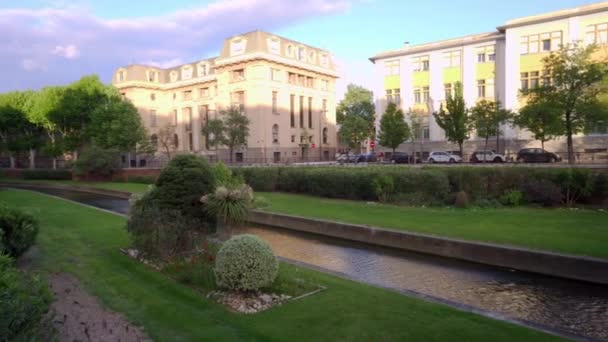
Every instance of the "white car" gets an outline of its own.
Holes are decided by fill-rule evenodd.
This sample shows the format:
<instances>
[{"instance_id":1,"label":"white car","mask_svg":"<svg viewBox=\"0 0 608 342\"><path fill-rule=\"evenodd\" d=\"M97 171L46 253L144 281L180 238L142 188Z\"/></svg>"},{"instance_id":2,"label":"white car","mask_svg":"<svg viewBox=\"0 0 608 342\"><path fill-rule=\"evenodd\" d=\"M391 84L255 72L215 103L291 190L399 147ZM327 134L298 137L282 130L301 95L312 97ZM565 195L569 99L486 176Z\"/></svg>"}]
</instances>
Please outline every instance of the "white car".
<instances>
[{"instance_id":1,"label":"white car","mask_svg":"<svg viewBox=\"0 0 608 342\"><path fill-rule=\"evenodd\" d=\"M480 163L486 161L484 162L493 163L502 163L506 162L506 158L504 155L496 153L493 151L475 151L471 156L470 162L475 163Z\"/></svg>"},{"instance_id":2,"label":"white car","mask_svg":"<svg viewBox=\"0 0 608 342\"><path fill-rule=\"evenodd\" d=\"M428 163L458 163L462 162L462 158L460 156L446 152L431 152L427 160Z\"/></svg>"}]
</instances>

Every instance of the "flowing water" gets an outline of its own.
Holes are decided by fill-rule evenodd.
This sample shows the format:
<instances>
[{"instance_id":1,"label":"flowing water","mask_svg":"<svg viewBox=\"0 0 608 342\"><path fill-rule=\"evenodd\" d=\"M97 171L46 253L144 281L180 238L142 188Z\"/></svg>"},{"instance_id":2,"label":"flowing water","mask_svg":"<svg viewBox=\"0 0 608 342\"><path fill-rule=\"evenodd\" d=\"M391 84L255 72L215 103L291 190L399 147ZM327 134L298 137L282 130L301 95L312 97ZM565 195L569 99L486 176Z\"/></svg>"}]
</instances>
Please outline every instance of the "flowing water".
<instances>
[{"instance_id":1,"label":"flowing water","mask_svg":"<svg viewBox=\"0 0 608 342\"><path fill-rule=\"evenodd\" d=\"M344 274L355 280L398 290L410 291L520 320L578 336L584 339L608 341L608 287L497 268L473 263L380 247L283 229L257 226L238 228L237 233L249 233L257 235L268 242L278 256ZM38 191L124 214L128 212L128 200L80 192L61 190L35 189Z\"/></svg>"}]
</instances>

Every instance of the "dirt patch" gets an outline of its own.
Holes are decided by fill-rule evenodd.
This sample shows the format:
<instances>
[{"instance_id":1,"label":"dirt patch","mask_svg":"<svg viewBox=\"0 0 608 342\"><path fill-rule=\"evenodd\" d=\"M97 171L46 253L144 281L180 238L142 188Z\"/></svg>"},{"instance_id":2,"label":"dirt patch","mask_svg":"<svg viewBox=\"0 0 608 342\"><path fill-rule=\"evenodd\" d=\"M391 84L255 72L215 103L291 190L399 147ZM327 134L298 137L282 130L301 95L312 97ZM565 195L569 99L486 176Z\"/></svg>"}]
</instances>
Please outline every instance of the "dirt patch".
<instances>
[{"instance_id":1,"label":"dirt patch","mask_svg":"<svg viewBox=\"0 0 608 342\"><path fill-rule=\"evenodd\" d=\"M119 341L123 342L140 341L149 341L142 329L133 325L119 314L105 309L100 305L96 298L85 292L77 279L67 273L57 273L49 276L49 283L56 300L51 307L51 311L54 315L53 323L60 341Z\"/></svg>"}]
</instances>

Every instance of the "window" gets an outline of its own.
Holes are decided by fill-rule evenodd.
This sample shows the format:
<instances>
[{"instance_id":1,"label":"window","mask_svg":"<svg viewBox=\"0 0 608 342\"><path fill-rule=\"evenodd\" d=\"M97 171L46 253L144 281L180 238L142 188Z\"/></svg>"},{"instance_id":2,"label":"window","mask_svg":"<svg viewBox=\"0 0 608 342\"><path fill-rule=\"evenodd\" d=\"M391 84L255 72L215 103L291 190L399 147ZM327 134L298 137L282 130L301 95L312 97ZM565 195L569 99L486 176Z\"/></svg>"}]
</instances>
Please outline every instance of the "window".
<instances>
[{"instance_id":1,"label":"window","mask_svg":"<svg viewBox=\"0 0 608 342\"><path fill-rule=\"evenodd\" d=\"M530 88L537 88L539 85L539 71L529 72L530 78Z\"/></svg>"},{"instance_id":2,"label":"window","mask_svg":"<svg viewBox=\"0 0 608 342\"><path fill-rule=\"evenodd\" d=\"M150 137L150 142L152 146L157 147L158 145L158 136L156 134L152 134Z\"/></svg>"},{"instance_id":3,"label":"window","mask_svg":"<svg viewBox=\"0 0 608 342\"><path fill-rule=\"evenodd\" d=\"M430 138L430 131L429 126L424 126L423 129L423 139L425 140L429 140Z\"/></svg>"},{"instance_id":4,"label":"window","mask_svg":"<svg viewBox=\"0 0 608 342\"><path fill-rule=\"evenodd\" d=\"M119 82L123 82L125 80L125 76L126 72L121 70L117 73L117 77Z\"/></svg>"},{"instance_id":5,"label":"window","mask_svg":"<svg viewBox=\"0 0 608 342\"><path fill-rule=\"evenodd\" d=\"M198 66L198 76L201 77L207 76L209 72L207 63L199 63Z\"/></svg>"},{"instance_id":6,"label":"window","mask_svg":"<svg viewBox=\"0 0 608 342\"><path fill-rule=\"evenodd\" d=\"M277 143L279 143L279 128L278 124L274 124L272 128L272 142L276 144Z\"/></svg>"},{"instance_id":7,"label":"window","mask_svg":"<svg viewBox=\"0 0 608 342\"><path fill-rule=\"evenodd\" d=\"M244 159L244 155L243 152L236 152L235 154L235 158L236 162L241 163L242 163Z\"/></svg>"},{"instance_id":8,"label":"window","mask_svg":"<svg viewBox=\"0 0 608 342\"><path fill-rule=\"evenodd\" d=\"M173 93L172 97L174 101L175 100L176 100L177 95L175 94L177 93Z\"/></svg>"},{"instance_id":9,"label":"window","mask_svg":"<svg viewBox=\"0 0 608 342\"><path fill-rule=\"evenodd\" d=\"M273 91L272 94L272 113L275 114L279 114L278 109L278 93L277 91Z\"/></svg>"},{"instance_id":10,"label":"window","mask_svg":"<svg viewBox=\"0 0 608 342\"><path fill-rule=\"evenodd\" d=\"M176 150L179 146L179 138L177 134L174 134L173 137L173 145Z\"/></svg>"},{"instance_id":11,"label":"window","mask_svg":"<svg viewBox=\"0 0 608 342\"><path fill-rule=\"evenodd\" d=\"M443 55L444 63L444 68L460 67L461 63L461 54L460 50L455 50L457 51L452 51L444 53ZM427 71L428 69L428 64L427 66Z\"/></svg>"},{"instance_id":12,"label":"window","mask_svg":"<svg viewBox=\"0 0 608 342\"><path fill-rule=\"evenodd\" d=\"M186 125L185 129L189 132L192 128L192 108L188 107L185 108L183 108L182 111L183 117L187 118L186 119Z\"/></svg>"},{"instance_id":13,"label":"window","mask_svg":"<svg viewBox=\"0 0 608 342\"><path fill-rule=\"evenodd\" d=\"M312 110L313 100L312 96L311 98L310 96L308 99L308 126L309 128L313 128Z\"/></svg>"},{"instance_id":14,"label":"window","mask_svg":"<svg viewBox=\"0 0 608 342\"><path fill-rule=\"evenodd\" d=\"M327 112L327 101L328 100L324 99L322 101L322 114L325 116Z\"/></svg>"},{"instance_id":15,"label":"window","mask_svg":"<svg viewBox=\"0 0 608 342\"><path fill-rule=\"evenodd\" d=\"M280 81L280 77L281 71L279 69L271 68L271 80L276 81Z\"/></svg>"},{"instance_id":16,"label":"window","mask_svg":"<svg viewBox=\"0 0 608 342\"><path fill-rule=\"evenodd\" d=\"M520 75L520 79L521 83L520 88L521 90L525 90L529 89L529 73L525 72L522 72Z\"/></svg>"},{"instance_id":17,"label":"window","mask_svg":"<svg viewBox=\"0 0 608 342\"><path fill-rule=\"evenodd\" d=\"M421 56L423 57L418 57L413 59L413 71L417 72L422 71L428 71L429 69L429 57L427 56Z\"/></svg>"},{"instance_id":18,"label":"window","mask_svg":"<svg viewBox=\"0 0 608 342\"><path fill-rule=\"evenodd\" d=\"M177 71L174 70L170 72L170 78L171 82L173 82L177 81L178 75Z\"/></svg>"},{"instance_id":19,"label":"window","mask_svg":"<svg viewBox=\"0 0 608 342\"><path fill-rule=\"evenodd\" d=\"M306 87L311 88L315 87L314 86L314 78L312 77L306 77Z\"/></svg>"},{"instance_id":20,"label":"window","mask_svg":"<svg viewBox=\"0 0 608 342\"><path fill-rule=\"evenodd\" d=\"M311 143L313 142L313 136L312 135L308 137L308 142Z\"/></svg>"},{"instance_id":21,"label":"window","mask_svg":"<svg viewBox=\"0 0 608 342\"><path fill-rule=\"evenodd\" d=\"M280 42L278 38L268 38L267 41L269 47L269 51L274 54L280 54Z\"/></svg>"},{"instance_id":22,"label":"window","mask_svg":"<svg viewBox=\"0 0 608 342\"><path fill-rule=\"evenodd\" d=\"M245 40L243 39L235 39L231 41L231 56L236 55L242 54L244 52L245 48Z\"/></svg>"},{"instance_id":23,"label":"window","mask_svg":"<svg viewBox=\"0 0 608 342\"><path fill-rule=\"evenodd\" d=\"M484 63L491 62L495 61L495 45L488 45L490 46L485 46L477 48L476 49L477 59L477 63Z\"/></svg>"},{"instance_id":24,"label":"window","mask_svg":"<svg viewBox=\"0 0 608 342\"><path fill-rule=\"evenodd\" d=\"M485 53L478 53L477 56L477 62L480 63L485 63L486 61L486 57Z\"/></svg>"},{"instance_id":25,"label":"window","mask_svg":"<svg viewBox=\"0 0 608 342\"><path fill-rule=\"evenodd\" d=\"M452 96L452 92L453 88L451 83L447 83L449 84L444 84L444 88L445 98L446 99L450 98Z\"/></svg>"},{"instance_id":26,"label":"window","mask_svg":"<svg viewBox=\"0 0 608 342\"><path fill-rule=\"evenodd\" d=\"M236 70L233 70L232 73L232 80L233 82L246 80L245 79L245 76L244 69L240 69Z\"/></svg>"},{"instance_id":27,"label":"window","mask_svg":"<svg viewBox=\"0 0 608 342\"><path fill-rule=\"evenodd\" d=\"M414 103L419 104L422 102L421 95L421 89L419 88L415 88L414 91Z\"/></svg>"},{"instance_id":28,"label":"window","mask_svg":"<svg viewBox=\"0 0 608 342\"><path fill-rule=\"evenodd\" d=\"M478 80L477 83L477 90L478 92L477 97L480 98L485 98L486 96L486 84L485 80Z\"/></svg>"},{"instance_id":29,"label":"window","mask_svg":"<svg viewBox=\"0 0 608 342\"><path fill-rule=\"evenodd\" d=\"M608 23L600 23L602 24L591 25L587 26L587 30L585 36L585 42L588 44L608 44Z\"/></svg>"},{"instance_id":30,"label":"window","mask_svg":"<svg viewBox=\"0 0 608 342\"><path fill-rule=\"evenodd\" d=\"M329 90L329 86L328 86L329 84L327 80L321 80L320 85L320 89L324 91L325 91Z\"/></svg>"},{"instance_id":31,"label":"window","mask_svg":"<svg viewBox=\"0 0 608 342\"><path fill-rule=\"evenodd\" d=\"M177 126L178 120L178 112L175 108L175 110L173 110L172 120L172 124L173 126Z\"/></svg>"},{"instance_id":32,"label":"window","mask_svg":"<svg viewBox=\"0 0 608 342\"><path fill-rule=\"evenodd\" d=\"M156 77L157 73L156 72L151 70L147 70L146 73L147 73L147 77L149 82L154 82L156 81Z\"/></svg>"},{"instance_id":33,"label":"window","mask_svg":"<svg viewBox=\"0 0 608 342\"><path fill-rule=\"evenodd\" d=\"M295 126L295 95L290 95L290 127L294 128Z\"/></svg>"},{"instance_id":34,"label":"window","mask_svg":"<svg viewBox=\"0 0 608 342\"><path fill-rule=\"evenodd\" d=\"M298 85L301 86L306 86L306 76L302 75L298 75Z\"/></svg>"},{"instance_id":35,"label":"window","mask_svg":"<svg viewBox=\"0 0 608 342\"><path fill-rule=\"evenodd\" d=\"M400 89L387 89L386 92L387 102L397 104L398 106L401 104L400 93Z\"/></svg>"},{"instance_id":36,"label":"window","mask_svg":"<svg viewBox=\"0 0 608 342\"><path fill-rule=\"evenodd\" d=\"M194 147L193 149L193 134L191 131L188 135L189 141L189 151L193 151Z\"/></svg>"},{"instance_id":37,"label":"window","mask_svg":"<svg viewBox=\"0 0 608 342\"><path fill-rule=\"evenodd\" d=\"M387 103L394 103L393 97L392 94L393 90L391 89L387 89L386 91L386 95Z\"/></svg>"},{"instance_id":38,"label":"window","mask_svg":"<svg viewBox=\"0 0 608 342\"><path fill-rule=\"evenodd\" d=\"M322 137L323 144L328 144L328 128L326 127L324 127L322 133L323 136Z\"/></svg>"},{"instance_id":39,"label":"window","mask_svg":"<svg viewBox=\"0 0 608 342\"><path fill-rule=\"evenodd\" d=\"M183 92L183 100L192 100L192 91L190 90L188 90Z\"/></svg>"},{"instance_id":40,"label":"window","mask_svg":"<svg viewBox=\"0 0 608 342\"><path fill-rule=\"evenodd\" d=\"M288 45L287 47L287 51L286 49L288 57L292 57L293 55L293 47L292 45Z\"/></svg>"},{"instance_id":41,"label":"window","mask_svg":"<svg viewBox=\"0 0 608 342\"><path fill-rule=\"evenodd\" d=\"M428 103L430 98L429 87L427 86L425 87L423 87L423 103Z\"/></svg>"},{"instance_id":42,"label":"window","mask_svg":"<svg viewBox=\"0 0 608 342\"><path fill-rule=\"evenodd\" d=\"M155 93L151 93L150 95L150 99L151 101L155 101L156 98Z\"/></svg>"},{"instance_id":43,"label":"window","mask_svg":"<svg viewBox=\"0 0 608 342\"><path fill-rule=\"evenodd\" d=\"M538 71L535 71L531 72L524 72L520 74L521 86L521 90L525 90L538 87L540 84L540 72ZM544 73L544 77L548 78L549 77L545 74Z\"/></svg>"},{"instance_id":44,"label":"window","mask_svg":"<svg viewBox=\"0 0 608 342\"><path fill-rule=\"evenodd\" d=\"M297 58L298 60L303 61L306 57L306 52L305 48L301 47L298 48L298 53Z\"/></svg>"},{"instance_id":45,"label":"window","mask_svg":"<svg viewBox=\"0 0 608 342\"><path fill-rule=\"evenodd\" d=\"M491 53L489 54L488 55L488 61L494 62L496 59L496 55L495 53Z\"/></svg>"},{"instance_id":46,"label":"window","mask_svg":"<svg viewBox=\"0 0 608 342\"><path fill-rule=\"evenodd\" d=\"M245 109L245 92L243 91L239 91L237 92L233 92L231 98L232 96L232 106L237 107L241 113L243 113Z\"/></svg>"},{"instance_id":47,"label":"window","mask_svg":"<svg viewBox=\"0 0 608 342\"><path fill-rule=\"evenodd\" d=\"M294 143L295 143L295 135L291 135L291 142Z\"/></svg>"},{"instance_id":48,"label":"window","mask_svg":"<svg viewBox=\"0 0 608 342\"><path fill-rule=\"evenodd\" d=\"M201 130L204 128L209 120L209 106L207 105L200 105L202 106L198 106L198 110L199 120L201 126ZM208 136L205 137L208 138Z\"/></svg>"},{"instance_id":49,"label":"window","mask_svg":"<svg viewBox=\"0 0 608 342\"><path fill-rule=\"evenodd\" d=\"M273 162L275 163L279 163L281 159L281 152L273 152Z\"/></svg>"},{"instance_id":50,"label":"window","mask_svg":"<svg viewBox=\"0 0 608 342\"><path fill-rule=\"evenodd\" d=\"M321 65L324 66L328 66L329 62L328 56L326 54L322 54L320 58Z\"/></svg>"},{"instance_id":51,"label":"window","mask_svg":"<svg viewBox=\"0 0 608 342\"><path fill-rule=\"evenodd\" d=\"M156 127L157 125L157 114L156 110L150 110L150 127Z\"/></svg>"},{"instance_id":52,"label":"window","mask_svg":"<svg viewBox=\"0 0 608 342\"><path fill-rule=\"evenodd\" d=\"M311 51L308 56L308 62L311 63L315 63L315 59L316 55L314 51Z\"/></svg>"},{"instance_id":53,"label":"window","mask_svg":"<svg viewBox=\"0 0 608 342\"><path fill-rule=\"evenodd\" d=\"M182 80L186 80L192 78L193 68L189 65L182 67Z\"/></svg>"},{"instance_id":54,"label":"window","mask_svg":"<svg viewBox=\"0 0 608 342\"><path fill-rule=\"evenodd\" d=\"M546 52L553 51L559 49L562 43L562 31L555 31L553 32L537 34L526 36L522 36L520 42L520 54L530 54L542 52Z\"/></svg>"},{"instance_id":55,"label":"window","mask_svg":"<svg viewBox=\"0 0 608 342\"><path fill-rule=\"evenodd\" d=\"M542 73L542 84L546 86L550 86L551 84L551 77L548 71L546 70L545 69Z\"/></svg>"},{"instance_id":56,"label":"window","mask_svg":"<svg viewBox=\"0 0 608 342\"><path fill-rule=\"evenodd\" d=\"M300 127L303 128L304 128L304 96L300 96L299 101L299 115Z\"/></svg>"},{"instance_id":57,"label":"window","mask_svg":"<svg viewBox=\"0 0 608 342\"><path fill-rule=\"evenodd\" d=\"M392 60L394 61L389 61L385 62L385 76L392 76L399 75L400 73L400 61L398 60Z\"/></svg>"},{"instance_id":58,"label":"window","mask_svg":"<svg viewBox=\"0 0 608 342\"><path fill-rule=\"evenodd\" d=\"M300 143L304 143L305 141L305 136L300 136Z\"/></svg>"},{"instance_id":59,"label":"window","mask_svg":"<svg viewBox=\"0 0 608 342\"><path fill-rule=\"evenodd\" d=\"M199 90L199 94L200 98L204 98L209 97L209 88L207 87L203 88L200 88Z\"/></svg>"},{"instance_id":60,"label":"window","mask_svg":"<svg viewBox=\"0 0 608 342\"><path fill-rule=\"evenodd\" d=\"M294 85L298 84L297 83L297 74L289 72L288 75L288 83Z\"/></svg>"}]
</instances>

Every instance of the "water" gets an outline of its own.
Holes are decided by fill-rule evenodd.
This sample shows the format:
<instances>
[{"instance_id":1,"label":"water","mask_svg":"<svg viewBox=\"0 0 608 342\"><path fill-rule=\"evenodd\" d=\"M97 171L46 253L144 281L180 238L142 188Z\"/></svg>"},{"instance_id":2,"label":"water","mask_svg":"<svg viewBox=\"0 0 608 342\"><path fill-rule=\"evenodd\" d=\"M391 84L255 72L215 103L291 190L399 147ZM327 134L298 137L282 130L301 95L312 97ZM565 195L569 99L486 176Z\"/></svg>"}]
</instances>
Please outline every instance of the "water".
<instances>
[{"instance_id":1,"label":"water","mask_svg":"<svg viewBox=\"0 0 608 342\"><path fill-rule=\"evenodd\" d=\"M310 234L269 227L251 226L238 229L236 233L251 233L259 236L268 242L278 256L294 260L344 274L359 281L400 290L412 291L537 324L591 339L608 341L608 287L497 268L473 263L380 247ZM38 189L39 191L121 213L128 212L128 200L64 190Z\"/></svg>"}]
</instances>

